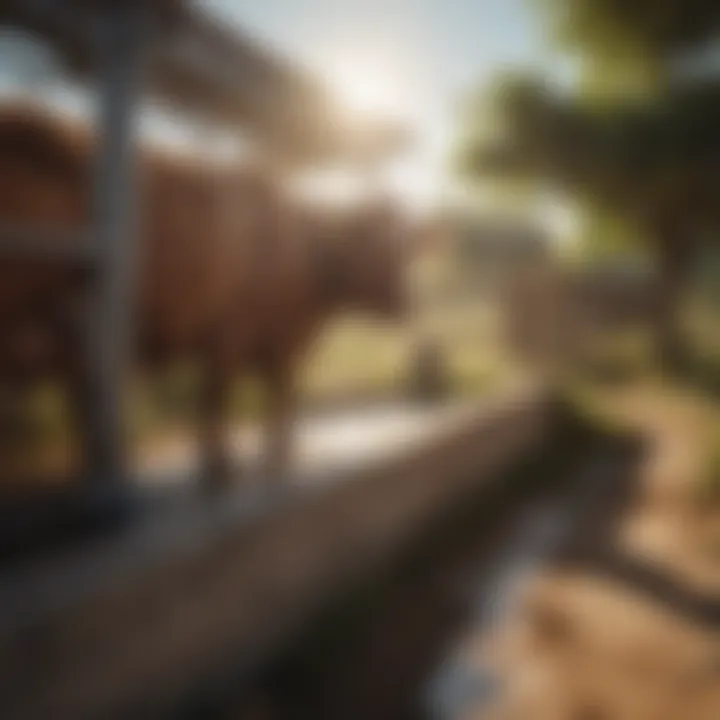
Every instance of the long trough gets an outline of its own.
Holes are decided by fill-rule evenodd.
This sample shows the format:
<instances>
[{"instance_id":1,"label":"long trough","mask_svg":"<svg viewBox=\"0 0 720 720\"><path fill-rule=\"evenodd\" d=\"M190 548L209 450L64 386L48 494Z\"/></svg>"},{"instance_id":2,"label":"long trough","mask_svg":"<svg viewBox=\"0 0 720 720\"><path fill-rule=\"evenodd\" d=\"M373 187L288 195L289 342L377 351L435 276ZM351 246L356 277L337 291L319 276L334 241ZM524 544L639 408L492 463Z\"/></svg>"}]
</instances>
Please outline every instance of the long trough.
<instances>
[{"instance_id":1,"label":"long trough","mask_svg":"<svg viewBox=\"0 0 720 720\"><path fill-rule=\"evenodd\" d=\"M0 576L0 718L158 717L200 679L231 666L247 673L270 655L337 588L407 545L425 522L467 493L500 480L503 470L538 447L549 434L554 403L544 390L526 387L450 414L432 430L369 462L336 471L332 481L290 484L283 490L239 488L224 495L204 498L188 492L117 534Z\"/></svg>"}]
</instances>

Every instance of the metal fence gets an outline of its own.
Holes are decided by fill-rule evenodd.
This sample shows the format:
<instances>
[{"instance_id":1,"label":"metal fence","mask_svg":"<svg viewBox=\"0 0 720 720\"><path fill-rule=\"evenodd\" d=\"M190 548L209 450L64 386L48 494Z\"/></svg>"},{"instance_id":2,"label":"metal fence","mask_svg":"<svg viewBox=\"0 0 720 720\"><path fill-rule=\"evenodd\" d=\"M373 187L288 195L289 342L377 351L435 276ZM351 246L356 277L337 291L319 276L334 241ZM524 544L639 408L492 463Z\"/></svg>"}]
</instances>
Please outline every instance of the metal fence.
<instances>
[{"instance_id":1,"label":"metal fence","mask_svg":"<svg viewBox=\"0 0 720 720\"><path fill-rule=\"evenodd\" d=\"M0 228L0 258L23 256L49 258L58 263L82 263L90 269L90 280L84 291L91 294L90 315L80 334L85 344L86 432L88 452L85 483L101 496L122 488L127 474L124 442L123 401L124 380L132 346L133 288L136 255L135 124L144 95L151 93L201 115L253 134L275 153L298 161L344 153L371 154L396 142L395 128L342 128L337 122L329 95L300 70L204 15L194 6L179 0L101 0L92 3L81 0L5 0L0 6L0 26L17 27L37 34L50 43L75 75L96 85L98 92L100 141L95 173L93 213L72 241L27 227Z\"/></svg>"}]
</instances>

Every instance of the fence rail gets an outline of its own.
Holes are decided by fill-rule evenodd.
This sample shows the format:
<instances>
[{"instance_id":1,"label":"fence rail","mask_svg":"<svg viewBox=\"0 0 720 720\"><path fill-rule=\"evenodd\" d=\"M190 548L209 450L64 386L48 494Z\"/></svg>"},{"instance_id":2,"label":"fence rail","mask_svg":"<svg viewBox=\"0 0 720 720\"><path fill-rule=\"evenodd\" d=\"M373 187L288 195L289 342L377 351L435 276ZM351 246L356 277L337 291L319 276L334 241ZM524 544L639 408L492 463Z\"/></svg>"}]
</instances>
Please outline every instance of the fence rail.
<instances>
[{"instance_id":1,"label":"fence rail","mask_svg":"<svg viewBox=\"0 0 720 720\"><path fill-rule=\"evenodd\" d=\"M102 0L4 0L0 5L0 25L18 26L45 38L76 74L99 85L100 139L91 225L77 239L38 232L35 227L0 229L0 260L19 257L59 262L92 263L96 279L87 290L92 293L87 366L86 478L88 487L106 492L107 487L122 486L126 453L123 444L122 399L125 369L131 354L131 329L136 231L135 122L144 94L154 94L214 121L251 131L272 147L272 157L306 158L362 151L377 158L380 151L398 144L397 128L360 127L341 122L325 89L307 74L182 0Z\"/></svg>"}]
</instances>

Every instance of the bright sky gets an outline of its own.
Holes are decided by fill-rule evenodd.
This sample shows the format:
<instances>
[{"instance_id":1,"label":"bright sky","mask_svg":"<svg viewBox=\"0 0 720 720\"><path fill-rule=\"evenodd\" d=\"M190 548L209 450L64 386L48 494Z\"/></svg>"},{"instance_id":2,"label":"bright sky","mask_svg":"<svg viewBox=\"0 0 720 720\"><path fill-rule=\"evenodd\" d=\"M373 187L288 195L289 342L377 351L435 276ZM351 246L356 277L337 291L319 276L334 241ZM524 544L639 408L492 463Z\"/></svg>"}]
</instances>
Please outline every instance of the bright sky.
<instances>
[{"instance_id":1,"label":"bright sky","mask_svg":"<svg viewBox=\"0 0 720 720\"><path fill-rule=\"evenodd\" d=\"M529 10L533 0L202 0L201 4L231 22L237 23L260 39L311 69L331 84L350 107L363 112L406 118L419 139L415 147L390 170L395 185L412 203L435 203L452 184L444 166L453 129L453 114L460 98L471 86L490 79L494 73L506 67L548 65L549 61L542 29Z\"/></svg>"},{"instance_id":2,"label":"bright sky","mask_svg":"<svg viewBox=\"0 0 720 720\"><path fill-rule=\"evenodd\" d=\"M431 207L455 189L446 167L449 148L456 128L454 115L461 98L469 89L490 80L499 70L516 67L539 67L563 72L559 60L550 56L544 36L544 29L531 9L536 0L196 0L202 6L260 39L268 47L303 65L330 84L352 111L404 120L416 138L413 148L386 170L390 183L411 206ZM177 122L159 122L150 114L150 125L160 129L161 140L183 139L185 131ZM59 101L78 100L63 84L56 92ZM9 74L0 69L0 91ZM336 175L331 177L334 188L342 187Z\"/></svg>"}]
</instances>

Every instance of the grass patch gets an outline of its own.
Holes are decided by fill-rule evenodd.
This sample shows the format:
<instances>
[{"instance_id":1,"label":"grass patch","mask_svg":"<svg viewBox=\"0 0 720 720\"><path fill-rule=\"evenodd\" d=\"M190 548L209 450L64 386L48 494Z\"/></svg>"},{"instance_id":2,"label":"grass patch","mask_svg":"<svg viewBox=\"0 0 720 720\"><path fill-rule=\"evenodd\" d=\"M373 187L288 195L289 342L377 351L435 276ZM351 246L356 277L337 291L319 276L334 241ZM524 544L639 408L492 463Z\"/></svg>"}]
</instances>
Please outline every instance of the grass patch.
<instances>
[{"instance_id":1,"label":"grass patch","mask_svg":"<svg viewBox=\"0 0 720 720\"><path fill-rule=\"evenodd\" d=\"M720 504L720 432L718 432L711 445L698 484L698 499L704 503L710 503L715 506Z\"/></svg>"},{"instance_id":2,"label":"grass patch","mask_svg":"<svg viewBox=\"0 0 720 720\"><path fill-rule=\"evenodd\" d=\"M654 350L652 337L647 330L634 329L618 332L606 333L597 338L588 350L585 368L595 380L610 382L624 382L657 376L660 368L658 359Z\"/></svg>"},{"instance_id":3,"label":"grass patch","mask_svg":"<svg viewBox=\"0 0 720 720\"><path fill-rule=\"evenodd\" d=\"M499 363L489 350L492 346L486 309L466 304L425 313L419 322L410 327L384 325L350 317L335 323L321 336L301 369L300 392L304 404L398 397L408 396L415 338L422 332L430 332L439 342L449 374L447 386L452 397L474 397L483 395L499 377ZM58 386L43 386L35 391L19 413L11 428L0 437L0 466L32 478L42 466L41 475L60 457L66 457L69 444L78 444L64 390ZM150 440L188 432L196 423L199 376L197 368L185 363L137 381L130 391L128 404L130 443L136 447ZM230 413L234 421L253 421L263 416L267 400L262 384L256 378L245 378L233 384L229 399Z\"/></svg>"},{"instance_id":4,"label":"grass patch","mask_svg":"<svg viewBox=\"0 0 720 720\"><path fill-rule=\"evenodd\" d=\"M391 393L400 391L409 360L409 331L368 323L357 320L348 320L334 325L319 341L305 363L301 377L302 396L310 400L341 394L353 395Z\"/></svg>"}]
</instances>

